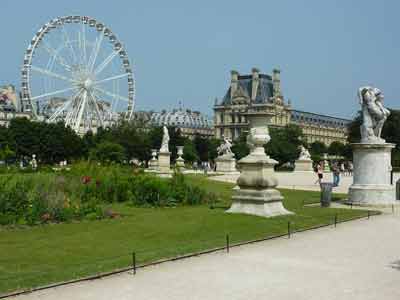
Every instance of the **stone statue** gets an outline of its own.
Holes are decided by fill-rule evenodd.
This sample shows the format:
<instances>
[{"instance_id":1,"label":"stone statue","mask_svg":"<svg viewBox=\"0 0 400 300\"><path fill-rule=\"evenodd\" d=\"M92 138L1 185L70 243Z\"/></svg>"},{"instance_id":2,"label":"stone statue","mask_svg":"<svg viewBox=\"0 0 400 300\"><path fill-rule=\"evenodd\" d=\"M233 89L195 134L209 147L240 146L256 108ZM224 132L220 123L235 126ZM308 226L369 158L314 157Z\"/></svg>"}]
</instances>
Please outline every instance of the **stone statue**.
<instances>
[{"instance_id":1,"label":"stone statue","mask_svg":"<svg viewBox=\"0 0 400 300\"><path fill-rule=\"evenodd\" d=\"M384 123L389 115L390 115L390 111L383 106L384 95L379 89L368 86L359 88L358 95L360 102L362 110L362 125L360 126L361 140L362 143L385 143L385 140L380 137L381 133Z\"/></svg>"},{"instance_id":2,"label":"stone statue","mask_svg":"<svg viewBox=\"0 0 400 300\"><path fill-rule=\"evenodd\" d=\"M302 145L300 145L300 152L298 160L311 160L311 156L308 150Z\"/></svg>"},{"instance_id":3,"label":"stone statue","mask_svg":"<svg viewBox=\"0 0 400 300\"><path fill-rule=\"evenodd\" d=\"M163 126L163 135L162 142L160 150L160 152L166 153L169 152L169 135L168 130L166 126Z\"/></svg>"},{"instance_id":4,"label":"stone statue","mask_svg":"<svg viewBox=\"0 0 400 300\"><path fill-rule=\"evenodd\" d=\"M232 144L231 140L226 137L223 137L223 142L217 149L218 155L227 155L232 156L234 155L232 151L231 150Z\"/></svg>"}]
</instances>

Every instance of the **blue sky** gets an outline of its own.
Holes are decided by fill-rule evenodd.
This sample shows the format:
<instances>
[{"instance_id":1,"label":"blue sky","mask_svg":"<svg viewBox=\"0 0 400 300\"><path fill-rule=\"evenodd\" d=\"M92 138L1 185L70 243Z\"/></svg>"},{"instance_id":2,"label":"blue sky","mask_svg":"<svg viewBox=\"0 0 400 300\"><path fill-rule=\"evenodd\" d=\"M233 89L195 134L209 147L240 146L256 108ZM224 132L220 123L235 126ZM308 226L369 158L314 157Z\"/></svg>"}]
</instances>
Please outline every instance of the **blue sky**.
<instances>
[{"instance_id":1,"label":"blue sky","mask_svg":"<svg viewBox=\"0 0 400 300\"><path fill-rule=\"evenodd\" d=\"M385 91L386 106L400 108L397 99L400 92L399 78L400 62L399 13L400 1L340 0L324 1L320 0L240 1L188 1L127 1L118 0L108 1L79 0L57 1L42 0L36 1L2 0L2 16L0 23L2 38L0 84L9 83L20 84L19 71L25 50L31 38L40 27L51 19L63 15L89 15L102 21L110 27L124 44L134 65L137 88L136 109L171 109L181 101L184 105L211 115L215 97L222 98L229 83L230 70L234 69L247 74L253 66L269 74L274 67L280 68L283 94L291 99L293 107L297 109L350 118L354 116L358 108L356 90L360 85L373 84Z\"/></svg>"}]
</instances>

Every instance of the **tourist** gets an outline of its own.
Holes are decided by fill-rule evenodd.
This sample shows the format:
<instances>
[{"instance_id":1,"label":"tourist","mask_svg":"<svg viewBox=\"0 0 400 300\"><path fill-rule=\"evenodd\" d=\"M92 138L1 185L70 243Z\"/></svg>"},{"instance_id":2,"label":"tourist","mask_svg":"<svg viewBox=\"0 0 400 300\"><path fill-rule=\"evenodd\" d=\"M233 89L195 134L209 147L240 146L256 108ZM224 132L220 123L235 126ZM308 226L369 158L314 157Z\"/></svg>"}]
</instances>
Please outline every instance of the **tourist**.
<instances>
[{"instance_id":1,"label":"tourist","mask_svg":"<svg viewBox=\"0 0 400 300\"><path fill-rule=\"evenodd\" d=\"M353 174L353 163L350 161L349 160L348 167L349 176L352 176Z\"/></svg>"},{"instance_id":2,"label":"tourist","mask_svg":"<svg viewBox=\"0 0 400 300\"><path fill-rule=\"evenodd\" d=\"M317 164L316 172L318 177L317 182L316 180L314 184L319 183L317 184L321 184L323 177L323 169L322 164L321 162Z\"/></svg>"},{"instance_id":3,"label":"tourist","mask_svg":"<svg viewBox=\"0 0 400 300\"><path fill-rule=\"evenodd\" d=\"M333 179L333 186L336 187L339 185L340 177L340 169L337 164L338 163L336 163L332 165Z\"/></svg>"},{"instance_id":4,"label":"tourist","mask_svg":"<svg viewBox=\"0 0 400 300\"><path fill-rule=\"evenodd\" d=\"M340 171L344 176L345 174L345 168L343 160L340 164Z\"/></svg>"}]
</instances>

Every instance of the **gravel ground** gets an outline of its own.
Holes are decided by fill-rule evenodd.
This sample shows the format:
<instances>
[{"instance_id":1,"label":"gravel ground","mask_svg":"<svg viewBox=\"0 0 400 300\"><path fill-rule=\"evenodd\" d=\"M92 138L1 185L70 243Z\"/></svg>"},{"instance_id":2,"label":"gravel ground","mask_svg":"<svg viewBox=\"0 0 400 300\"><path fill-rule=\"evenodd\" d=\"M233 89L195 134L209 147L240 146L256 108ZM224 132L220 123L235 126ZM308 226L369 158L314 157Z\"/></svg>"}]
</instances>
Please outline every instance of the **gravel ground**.
<instances>
[{"instance_id":1,"label":"gravel ground","mask_svg":"<svg viewBox=\"0 0 400 300\"><path fill-rule=\"evenodd\" d=\"M278 187L281 188L297 189L302 190L310 190L319 191L320 189L319 185L314 182L318 179L314 172L275 172L279 184ZM334 188L334 192L343 193L347 193L350 185L352 184L353 180L353 176L345 176L341 175L340 182L339 186ZM237 174L229 174L225 175L221 175L215 176L210 177L211 180L215 180L219 181L235 183L239 175ZM332 173L324 173L324 177L323 182L333 182L333 178ZM400 173L394 173L394 182L400 178Z\"/></svg>"},{"instance_id":2,"label":"gravel ground","mask_svg":"<svg viewBox=\"0 0 400 300\"><path fill-rule=\"evenodd\" d=\"M395 215L387 213L383 215L341 224L336 228L330 227L294 234L291 239L282 238L234 248L228 253L220 252L163 264L138 270L136 275L125 273L96 280L49 289L17 297L12 299L46 299L50 300L91 299L153 299L180 299L184 300L193 299L259 299L322 300L336 299L366 300L371 299L399 300L400 296L400 216L396 211Z\"/></svg>"}]
</instances>

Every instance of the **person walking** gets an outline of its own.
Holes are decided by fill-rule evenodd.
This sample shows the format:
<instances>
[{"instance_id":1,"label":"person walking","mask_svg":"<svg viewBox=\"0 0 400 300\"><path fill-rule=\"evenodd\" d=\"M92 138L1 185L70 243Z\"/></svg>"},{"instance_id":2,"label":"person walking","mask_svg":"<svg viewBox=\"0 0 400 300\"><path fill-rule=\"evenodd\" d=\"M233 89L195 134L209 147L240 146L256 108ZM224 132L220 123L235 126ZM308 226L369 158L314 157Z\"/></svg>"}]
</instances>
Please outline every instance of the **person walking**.
<instances>
[{"instance_id":1,"label":"person walking","mask_svg":"<svg viewBox=\"0 0 400 300\"><path fill-rule=\"evenodd\" d=\"M321 162L317 164L317 171L316 169L317 177L318 177L314 184L318 184L317 183L321 185L321 184L323 177L323 169L322 164Z\"/></svg>"},{"instance_id":2,"label":"person walking","mask_svg":"<svg viewBox=\"0 0 400 300\"><path fill-rule=\"evenodd\" d=\"M336 162L335 165L334 163L332 167L333 177L333 187L337 187L339 185L340 179L340 169L337 164Z\"/></svg>"},{"instance_id":3,"label":"person walking","mask_svg":"<svg viewBox=\"0 0 400 300\"><path fill-rule=\"evenodd\" d=\"M353 163L350 161L349 160L348 166L349 176L352 176L353 174Z\"/></svg>"},{"instance_id":4,"label":"person walking","mask_svg":"<svg viewBox=\"0 0 400 300\"><path fill-rule=\"evenodd\" d=\"M340 171L343 175L343 176L347 175L345 173L345 168L343 160L340 164Z\"/></svg>"}]
</instances>

